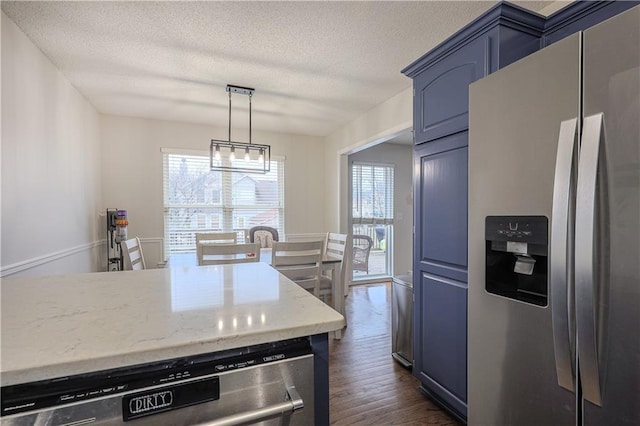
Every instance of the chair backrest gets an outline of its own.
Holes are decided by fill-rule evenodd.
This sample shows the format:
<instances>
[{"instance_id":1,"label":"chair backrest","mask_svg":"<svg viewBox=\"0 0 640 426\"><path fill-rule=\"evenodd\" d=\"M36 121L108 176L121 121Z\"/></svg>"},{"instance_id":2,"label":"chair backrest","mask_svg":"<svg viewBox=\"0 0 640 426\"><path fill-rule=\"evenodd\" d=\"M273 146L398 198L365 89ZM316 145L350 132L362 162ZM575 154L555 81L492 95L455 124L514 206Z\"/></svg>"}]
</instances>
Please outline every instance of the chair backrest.
<instances>
[{"instance_id":1,"label":"chair backrest","mask_svg":"<svg viewBox=\"0 0 640 426\"><path fill-rule=\"evenodd\" d=\"M122 252L124 260L123 268L126 270L142 270L146 269L146 266L144 258L141 247L141 243L139 237L134 237L134 238L121 242L120 245Z\"/></svg>"},{"instance_id":2,"label":"chair backrest","mask_svg":"<svg viewBox=\"0 0 640 426\"><path fill-rule=\"evenodd\" d=\"M279 241L279 237L277 229L271 227L265 226L254 226L249 231L249 241L252 243L260 243L260 247L264 248L268 248L272 247L274 241Z\"/></svg>"},{"instance_id":3,"label":"chair backrest","mask_svg":"<svg viewBox=\"0 0 640 426\"><path fill-rule=\"evenodd\" d=\"M347 263L350 258L351 242L351 237L349 234L329 233L328 232L325 244L325 257L332 257L340 259L342 263L341 270L341 278L343 283L346 283L345 279L347 268Z\"/></svg>"},{"instance_id":4,"label":"chair backrest","mask_svg":"<svg viewBox=\"0 0 640 426\"><path fill-rule=\"evenodd\" d=\"M199 258L199 265L211 265L237 263L259 262L260 258L260 245L257 243L247 243L245 244L205 244L201 246L201 250L202 258Z\"/></svg>"},{"instance_id":5,"label":"chair backrest","mask_svg":"<svg viewBox=\"0 0 640 426\"><path fill-rule=\"evenodd\" d=\"M314 295L319 296L322 255L323 245L322 241L313 241L309 242L274 242L272 252L272 265L281 273L307 290L312 291Z\"/></svg>"},{"instance_id":6,"label":"chair backrest","mask_svg":"<svg viewBox=\"0 0 640 426\"><path fill-rule=\"evenodd\" d=\"M214 233L196 233L196 244L205 242L208 243L233 244L237 244L237 232L216 232Z\"/></svg>"},{"instance_id":7,"label":"chair backrest","mask_svg":"<svg viewBox=\"0 0 640 426\"><path fill-rule=\"evenodd\" d=\"M304 233L302 234L287 234L285 237L285 241L290 242L299 242L320 241L323 243L323 253L324 251L324 244L326 244L327 233Z\"/></svg>"},{"instance_id":8,"label":"chair backrest","mask_svg":"<svg viewBox=\"0 0 640 426\"><path fill-rule=\"evenodd\" d=\"M352 268L354 271L358 270L368 272L368 263L370 251L373 245L373 241L372 238L366 235L353 235L352 254Z\"/></svg>"},{"instance_id":9,"label":"chair backrest","mask_svg":"<svg viewBox=\"0 0 640 426\"><path fill-rule=\"evenodd\" d=\"M330 257L334 257L338 258L342 260L348 247L347 242L348 244L349 234L327 233L327 234L325 245L325 255Z\"/></svg>"},{"instance_id":10,"label":"chair backrest","mask_svg":"<svg viewBox=\"0 0 640 426\"><path fill-rule=\"evenodd\" d=\"M237 244L237 233L233 232L215 232L211 233L195 233L196 241L196 248L198 263L200 264L202 257L202 253L201 248L203 245L222 244Z\"/></svg>"},{"instance_id":11,"label":"chair backrest","mask_svg":"<svg viewBox=\"0 0 640 426\"><path fill-rule=\"evenodd\" d=\"M286 234L285 239L288 242L315 241L324 241L326 238L326 233L303 233L299 234Z\"/></svg>"}]
</instances>

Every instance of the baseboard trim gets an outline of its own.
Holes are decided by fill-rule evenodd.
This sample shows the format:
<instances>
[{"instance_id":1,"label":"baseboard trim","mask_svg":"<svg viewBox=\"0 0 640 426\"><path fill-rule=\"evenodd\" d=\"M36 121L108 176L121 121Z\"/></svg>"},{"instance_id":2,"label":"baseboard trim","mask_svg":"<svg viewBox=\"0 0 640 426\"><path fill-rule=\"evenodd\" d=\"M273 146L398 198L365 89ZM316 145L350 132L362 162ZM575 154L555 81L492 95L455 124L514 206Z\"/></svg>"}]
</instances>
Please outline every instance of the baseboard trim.
<instances>
[{"instance_id":1,"label":"baseboard trim","mask_svg":"<svg viewBox=\"0 0 640 426\"><path fill-rule=\"evenodd\" d=\"M349 281L349 286L364 285L380 283L392 283L392 276L388 276L380 275L376 277L370 277L360 278L353 280Z\"/></svg>"}]
</instances>

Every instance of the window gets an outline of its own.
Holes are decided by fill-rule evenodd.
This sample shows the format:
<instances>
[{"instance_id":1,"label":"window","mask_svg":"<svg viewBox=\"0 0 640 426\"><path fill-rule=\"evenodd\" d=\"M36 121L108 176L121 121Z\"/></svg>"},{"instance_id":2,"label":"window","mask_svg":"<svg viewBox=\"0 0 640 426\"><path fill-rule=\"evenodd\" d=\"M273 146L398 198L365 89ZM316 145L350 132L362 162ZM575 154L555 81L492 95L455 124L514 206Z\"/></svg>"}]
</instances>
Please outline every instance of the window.
<instances>
[{"instance_id":1,"label":"window","mask_svg":"<svg viewBox=\"0 0 640 426\"><path fill-rule=\"evenodd\" d=\"M364 235L369 237L372 243L367 255L367 259L363 259L363 268L354 268L354 278L367 278L372 276L392 274L392 246L394 214L394 166L353 162L351 167L352 203L352 211L351 218L353 235Z\"/></svg>"},{"instance_id":2,"label":"window","mask_svg":"<svg viewBox=\"0 0 640 426\"><path fill-rule=\"evenodd\" d=\"M360 163L353 163L352 168L352 184L353 188L352 201L353 209L352 216L354 224L393 224L393 191L394 169L393 165L379 165Z\"/></svg>"},{"instance_id":3,"label":"window","mask_svg":"<svg viewBox=\"0 0 640 426\"><path fill-rule=\"evenodd\" d=\"M170 255L175 253L195 251L195 232L238 232L238 241L244 241L244 231L254 226L264 225L276 228L280 233L284 233L284 161L271 159L271 172L264 174L209 171L209 153L189 152L180 152L163 149L164 222L165 226L165 252Z\"/></svg>"}]
</instances>

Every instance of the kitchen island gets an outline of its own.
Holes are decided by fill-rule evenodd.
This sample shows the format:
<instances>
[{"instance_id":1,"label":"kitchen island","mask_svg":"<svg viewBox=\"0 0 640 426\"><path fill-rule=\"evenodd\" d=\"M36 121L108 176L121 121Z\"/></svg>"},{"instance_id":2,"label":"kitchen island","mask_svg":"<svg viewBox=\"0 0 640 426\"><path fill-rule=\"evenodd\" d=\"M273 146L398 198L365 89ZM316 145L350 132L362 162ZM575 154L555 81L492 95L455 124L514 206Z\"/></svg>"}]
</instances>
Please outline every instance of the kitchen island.
<instances>
[{"instance_id":1,"label":"kitchen island","mask_svg":"<svg viewBox=\"0 0 640 426\"><path fill-rule=\"evenodd\" d=\"M165 269L6 279L1 282L2 310L1 362L0 383L4 387L205 354L223 352L239 348L249 348L273 342L309 337L314 355L315 399L316 423L328 423L328 350L327 333L344 327L344 317L269 266L261 262L231 265L178 267Z\"/></svg>"}]
</instances>

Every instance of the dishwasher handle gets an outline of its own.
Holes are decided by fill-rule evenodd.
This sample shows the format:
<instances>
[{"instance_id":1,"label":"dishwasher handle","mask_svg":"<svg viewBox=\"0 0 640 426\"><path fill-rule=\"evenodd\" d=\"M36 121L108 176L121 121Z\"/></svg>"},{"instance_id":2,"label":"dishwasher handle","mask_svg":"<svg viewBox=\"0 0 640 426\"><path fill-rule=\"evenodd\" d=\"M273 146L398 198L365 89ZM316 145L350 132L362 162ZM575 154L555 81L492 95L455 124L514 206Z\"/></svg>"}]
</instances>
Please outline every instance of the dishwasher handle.
<instances>
[{"instance_id":1,"label":"dishwasher handle","mask_svg":"<svg viewBox=\"0 0 640 426\"><path fill-rule=\"evenodd\" d=\"M287 388L287 394L288 400L280 403L250 411L245 413L241 413L232 415L215 420L199 424L198 426L232 426L250 424L260 422L270 418L286 416L304 408L304 402L294 386Z\"/></svg>"}]
</instances>

